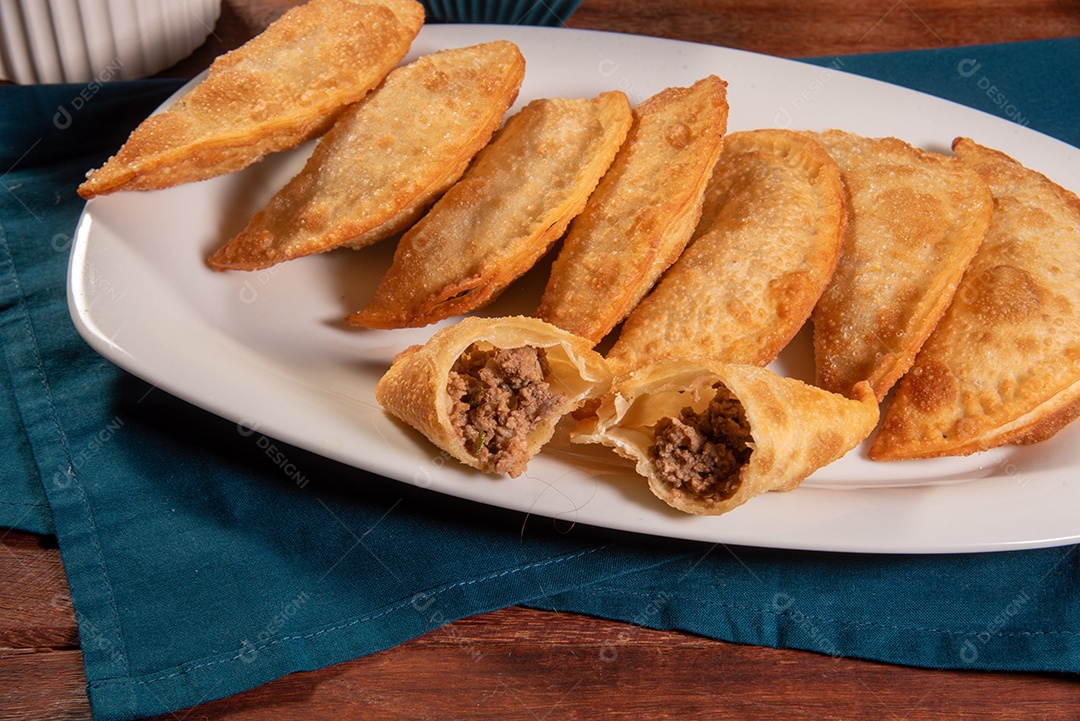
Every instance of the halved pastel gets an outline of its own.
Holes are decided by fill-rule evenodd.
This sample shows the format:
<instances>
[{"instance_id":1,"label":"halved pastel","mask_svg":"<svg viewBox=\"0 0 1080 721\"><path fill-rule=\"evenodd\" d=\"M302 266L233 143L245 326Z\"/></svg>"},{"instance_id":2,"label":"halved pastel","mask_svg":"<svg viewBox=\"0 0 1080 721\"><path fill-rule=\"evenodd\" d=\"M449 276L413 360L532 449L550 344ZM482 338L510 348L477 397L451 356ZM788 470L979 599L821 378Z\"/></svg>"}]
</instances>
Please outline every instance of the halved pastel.
<instances>
[{"instance_id":1,"label":"halved pastel","mask_svg":"<svg viewBox=\"0 0 1080 721\"><path fill-rule=\"evenodd\" d=\"M376 400L391 413L423 434L434 444L468 466L490 473L522 474L530 460L552 436L558 420L604 390L610 385L610 374L603 358L584 340L537 319L524 317L485 318L470 317L436 332L424 345L413 346L400 353L376 387Z\"/></svg>"},{"instance_id":2,"label":"halved pastel","mask_svg":"<svg viewBox=\"0 0 1080 721\"><path fill-rule=\"evenodd\" d=\"M855 400L788 378L782 377L765 368L700 359L662 361L617 378L591 417L580 420L570 437L576 443L602 443L635 463L637 472L647 479L651 492L674 508L697 515L720 515L767 491L790 491L818 469L843 456L868 436L878 421L878 404L867 382L859 383L854 390Z\"/></svg>"}]
</instances>

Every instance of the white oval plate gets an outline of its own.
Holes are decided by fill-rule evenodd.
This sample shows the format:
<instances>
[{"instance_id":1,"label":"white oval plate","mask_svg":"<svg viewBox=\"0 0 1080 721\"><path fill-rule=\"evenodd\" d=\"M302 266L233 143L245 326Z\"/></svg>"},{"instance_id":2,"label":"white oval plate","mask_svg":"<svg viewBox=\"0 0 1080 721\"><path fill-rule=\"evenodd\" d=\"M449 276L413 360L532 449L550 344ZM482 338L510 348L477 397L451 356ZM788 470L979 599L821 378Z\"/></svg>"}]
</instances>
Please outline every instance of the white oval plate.
<instances>
[{"instance_id":1,"label":"white oval plate","mask_svg":"<svg viewBox=\"0 0 1080 721\"><path fill-rule=\"evenodd\" d=\"M1080 423L1039 445L995 450L963 458L881 463L868 461L865 445L811 477L796 492L766 494L722 517L693 517L674 511L652 496L630 466L605 448L574 446L559 434L518 479L485 476L447 460L421 436L385 414L373 399L374 385L399 350L425 340L440 325L418 330L366 331L348 328L343 316L363 305L392 256L390 244L299 259L261 272L214 273L203 259L238 230L303 164L311 144L230 175L163 191L121 193L89 201L78 227L69 274L69 305L79 331L103 356L164 390L257 432L369 471L451 495L555 519L676 538L780 548L899 553L982 551L1060 545L1080 540ZM965 135L1004 151L1074 191L1080 190L1080 150L1013 123L923 94L826 68L706 45L618 34L530 27L445 25L424 27L409 58L432 51L504 38L518 43L527 60L527 73L515 108L536 97L590 97L608 89L621 89L636 103L667 86L688 85L711 73L728 80L731 130L781 126L805 129L836 127L871 136L895 135L926 149L947 150L954 136ZM531 313L538 300L546 267L543 262L483 314ZM809 380L813 365L805 331L773 366L782 373Z\"/></svg>"}]
</instances>

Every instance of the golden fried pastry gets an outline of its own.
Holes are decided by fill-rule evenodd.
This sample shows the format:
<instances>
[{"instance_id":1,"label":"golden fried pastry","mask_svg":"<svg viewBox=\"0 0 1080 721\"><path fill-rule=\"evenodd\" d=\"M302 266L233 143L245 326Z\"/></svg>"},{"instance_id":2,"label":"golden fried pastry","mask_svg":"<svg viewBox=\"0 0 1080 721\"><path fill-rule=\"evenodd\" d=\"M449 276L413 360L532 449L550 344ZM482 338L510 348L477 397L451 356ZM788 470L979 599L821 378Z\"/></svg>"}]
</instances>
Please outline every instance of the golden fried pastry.
<instances>
[{"instance_id":1,"label":"golden fried pastry","mask_svg":"<svg viewBox=\"0 0 1080 721\"><path fill-rule=\"evenodd\" d=\"M808 135L784 130L759 130L729 134L706 192L701 219L690 245L645 299L629 315L607 359L629 369L667 358L709 357L729 363L765 365L772 361L803 325L835 270L846 221L843 186L835 162Z\"/></svg>"},{"instance_id":2,"label":"golden fried pastry","mask_svg":"<svg viewBox=\"0 0 1080 721\"><path fill-rule=\"evenodd\" d=\"M581 420L570 436L575 443L602 443L636 463L636 471L647 479L652 493L676 509L699 515L720 515L767 491L791 491L816 470L844 455L870 434L878 420L878 404L867 382L855 386L855 401L756 366L728 364L702 359L662 361L617 378L592 417Z\"/></svg>"},{"instance_id":3,"label":"golden fried pastry","mask_svg":"<svg viewBox=\"0 0 1080 721\"><path fill-rule=\"evenodd\" d=\"M968 454L1006 444L1027 444L1047 439L1080 415L1080 217L1080 198L1002 153L961 137L954 142L955 155L989 182L995 205L993 220L985 241L971 264L948 311L897 388L870 454L875 461Z\"/></svg>"},{"instance_id":4,"label":"golden fried pastry","mask_svg":"<svg viewBox=\"0 0 1080 721\"><path fill-rule=\"evenodd\" d=\"M525 60L516 46L506 40L430 54L393 71L376 91L346 110L318 144L303 170L272 198L267 207L255 215L246 228L209 258L212 268L253 270L344 245L363 247L407 229L448 188L459 179L476 153L489 141L518 92L524 73Z\"/></svg>"},{"instance_id":5,"label":"golden fried pastry","mask_svg":"<svg viewBox=\"0 0 1080 721\"><path fill-rule=\"evenodd\" d=\"M880 401L910 366L916 354L948 306L963 273L985 235L993 209L989 189L978 175L951 157L923 151L895 138L871 139L840 131L828 131L814 136L838 164L848 195L849 221L838 267L813 314L817 385L834 392L849 394L857 381L868 380Z\"/></svg>"},{"instance_id":6,"label":"golden fried pastry","mask_svg":"<svg viewBox=\"0 0 1080 721\"><path fill-rule=\"evenodd\" d=\"M581 209L623 142L631 123L631 110L624 94L614 90L591 100L546 99L533 101L507 121L490 145L481 151L465 175L398 244L393 263L367 306L347 319L355 324L372 328L419 327L481 306L493 300L510 283L530 268L563 233L568 223Z\"/></svg>"},{"instance_id":7,"label":"golden fried pastry","mask_svg":"<svg viewBox=\"0 0 1080 721\"><path fill-rule=\"evenodd\" d=\"M634 111L634 123L625 143L579 217L573 223L555 262L536 316L596 343L627 315L684 249L700 216L704 190L721 151L727 119L726 83L711 75L688 88L669 88L641 103Z\"/></svg>"},{"instance_id":8,"label":"golden fried pastry","mask_svg":"<svg viewBox=\"0 0 1080 721\"><path fill-rule=\"evenodd\" d=\"M121 190L154 190L209 178L241 169L272 152L288 149L327 130L345 106L362 98L405 56L425 17L422 5L412 0L313 0L290 11L243 46L214 60L205 79L166 111L153 115L138 126L115 156L101 168L90 172L78 191L84 199Z\"/></svg>"},{"instance_id":9,"label":"golden fried pastry","mask_svg":"<svg viewBox=\"0 0 1080 721\"><path fill-rule=\"evenodd\" d=\"M558 420L585 400L606 391L611 379L605 362L586 341L536 319L523 317L489 318L469 317L434 334L426 344L402 351L376 386L376 399L391 413L422 433L437 446L468 466L490 473L504 473L516 478L552 435Z\"/></svg>"}]
</instances>

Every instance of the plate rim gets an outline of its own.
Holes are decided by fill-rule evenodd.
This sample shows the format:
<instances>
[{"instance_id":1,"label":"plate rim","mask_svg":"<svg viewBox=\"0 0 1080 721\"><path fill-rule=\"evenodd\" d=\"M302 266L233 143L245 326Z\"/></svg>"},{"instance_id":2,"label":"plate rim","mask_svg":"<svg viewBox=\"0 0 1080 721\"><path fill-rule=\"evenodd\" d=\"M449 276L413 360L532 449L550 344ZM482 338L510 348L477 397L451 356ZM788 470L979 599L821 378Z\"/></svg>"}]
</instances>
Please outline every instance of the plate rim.
<instances>
[{"instance_id":1,"label":"plate rim","mask_svg":"<svg viewBox=\"0 0 1080 721\"><path fill-rule=\"evenodd\" d=\"M79 333L95 351L125 370L185 401L237 423L244 422L228 406L191 392L160 375L160 369L148 368L144 360L114 341L99 327L86 300L88 293L85 284L86 253L93 240L96 201L92 200L83 208L76 230L69 262L67 291L69 312ZM1068 535L1007 540L971 545L935 542L898 547L868 543L865 548L852 547L851 543L805 542L779 538L767 543L748 541L745 537L727 537L720 528L714 538L696 531L683 536L656 532L619 523L595 523L585 520L582 524L649 535L739 545L751 545L783 549L871 553L939 553L996 551L1066 545L1080 540L1080 525ZM522 26L511 29L510 35L583 33L601 36L622 43L644 42L662 47L677 46L699 48L745 58L754 64L765 58L767 63L794 64L807 68L822 68L812 64L740 50L686 41L625 34L611 31ZM358 468L406 483L411 482L379 459L367 466L359 466L351 456L309 446L290 438L292 434L271 426L266 425L272 437ZM835 70L847 77L924 97L962 109L964 113L978 113L999 122L1008 122L980 110L932 95L875 79ZM426 35L449 35L480 32L507 33L507 26L461 25L425 26ZM440 487L433 490L469 500L527 513L535 513L531 503L492 503L485 493L450 492ZM881 493L881 488L835 490L805 487L795 493ZM200 74L170 96L155 112L168 105L200 80ZM1033 134L1079 152L1061 141L1029 128L1022 128L1022 135ZM910 489L898 489L902 495L918 492ZM758 497L750 502L757 503L766 497Z\"/></svg>"}]
</instances>

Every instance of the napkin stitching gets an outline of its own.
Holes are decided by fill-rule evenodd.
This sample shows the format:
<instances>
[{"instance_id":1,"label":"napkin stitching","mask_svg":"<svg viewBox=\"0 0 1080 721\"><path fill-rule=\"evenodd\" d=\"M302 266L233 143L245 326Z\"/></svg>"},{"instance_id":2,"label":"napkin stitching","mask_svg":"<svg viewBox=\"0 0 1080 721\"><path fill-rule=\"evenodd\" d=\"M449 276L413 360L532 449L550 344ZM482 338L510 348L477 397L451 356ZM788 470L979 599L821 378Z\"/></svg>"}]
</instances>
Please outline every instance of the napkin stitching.
<instances>
[{"instance_id":1,"label":"napkin stitching","mask_svg":"<svg viewBox=\"0 0 1080 721\"><path fill-rule=\"evenodd\" d=\"M18 507L25 507L48 508L48 503L24 502L20 502L4 500L0 500L0 505L6 505Z\"/></svg>"},{"instance_id":2,"label":"napkin stitching","mask_svg":"<svg viewBox=\"0 0 1080 721\"><path fill-rule=\"evenodd\" d=\"M246 654L262 650L287 641L305 640L374 620L395 612L415 602L415 595L377 613L354 619L334 627L321 629L301 636L285 636L267 641L257 646L251 646L230 657L205 662L163 675L162 674L141 678L142 682L147 684L154 683L189 673L198 669L227 662L239 660ZM442 594L451 590L493 580L535 568L576 559L608 548L613 544L606 544L569 555L536 562L520 567L509 569L464 581L460 581L427 593L428 598ZM115 679L105 679L89 683L88 686L96 688Z\"/></svg>"},{"instance_id":3,"label":"napkin stitching","mask_svg":"<svg viewBox=\"0 0 1080 721\"><path fill-rule=\"evenodd\" d=\"M884 624L875 622L846 620L803 613L802 618L845 626L855 626L879 628L891 630L929 632L957 636L970 635L979 631L967 631ZM713 601L693 596L693 600L702 605L765 613L777 617L792 617L791 613L754 606ZM1030 631L996 632L997 636L1019 637L1040 636L1079 636L1080 632L1065 630L1054 630L1052 631ZM587 595L596 596L616 595L620 597L631 596L643 598L652 598L656 595L610 588L589 591ZM686 598L692 598L684 594L668 594L672 595L680 595Z\"/></svg>"},{"instance_id":4,"label":"napkin stitching","mask_svg":"<svg viewBox=\"0 0 1080 721\"><path fill-rule=\"evenodd\" d=\"M35 368L48 408L50 420L55 430L60 449L68 466L68 472L77 490L90 527L90 538L94 551L95 561L107 592L110 619L116 640L120 645L121 666L125 673L129 673L127 652L120 630L114 592L109 579L98 537L98 532L85 490L77 477L68 447L67 438L58 417L52 391L44 365L34 326L27 307L19 273L5 233L0 232L0 243L11 267L11 280L15 287L17 301L13 307L17 308L19 317L24 328L24 333L33 355Z\"/></svg>"}]
</instances>

